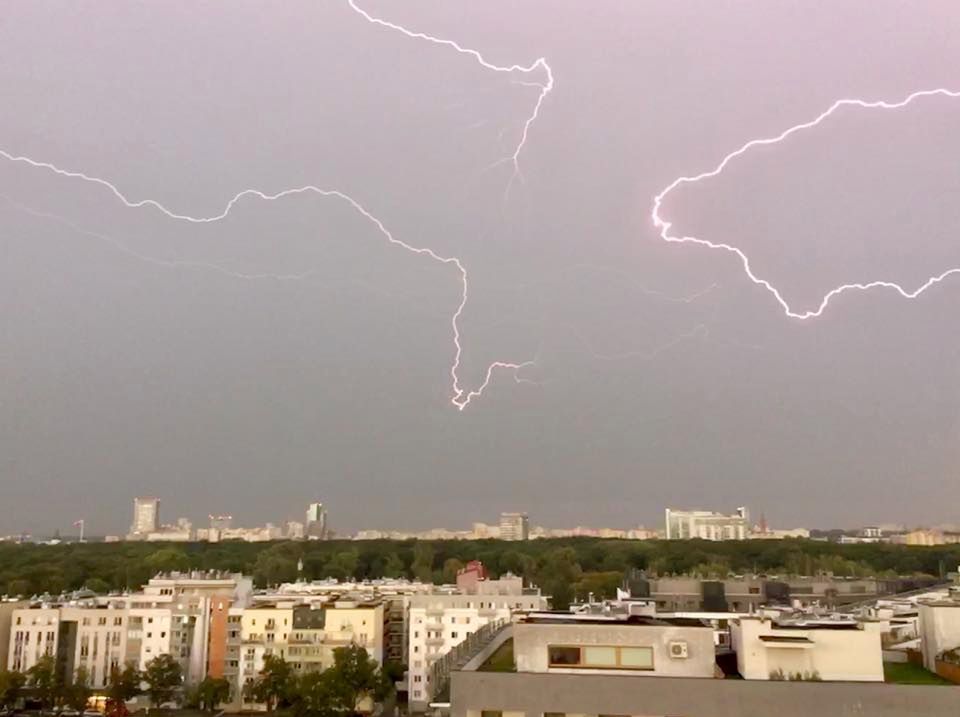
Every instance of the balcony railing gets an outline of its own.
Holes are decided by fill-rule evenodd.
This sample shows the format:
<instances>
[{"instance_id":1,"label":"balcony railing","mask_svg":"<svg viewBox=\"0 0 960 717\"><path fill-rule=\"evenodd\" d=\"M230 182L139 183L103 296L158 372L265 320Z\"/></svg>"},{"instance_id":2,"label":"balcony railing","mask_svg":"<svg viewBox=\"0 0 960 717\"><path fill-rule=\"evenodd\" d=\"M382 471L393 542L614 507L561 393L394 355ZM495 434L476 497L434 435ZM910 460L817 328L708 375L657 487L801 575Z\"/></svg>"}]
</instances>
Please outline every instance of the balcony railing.
<instances>
[{"instance_id":1,"label":"balcony railing","mask_svg":"<svg viewBox=\"0 0 960 717\"><path fill-rule=\"evenodd\" d=\"M428 607L425 612L428 618L433 617L442 617L445 611L444 607Z\"/></svg>"},{"instance_id":2,"label":"balcony railing","mask_svg":"<svg viewBox=\"0 0 960 717\"><path fill-rule=\"evenodd\" d=\"M443 631L443 624L438 621L429 621L424 627L429 631Z\"/></svg>"}]
</instances>

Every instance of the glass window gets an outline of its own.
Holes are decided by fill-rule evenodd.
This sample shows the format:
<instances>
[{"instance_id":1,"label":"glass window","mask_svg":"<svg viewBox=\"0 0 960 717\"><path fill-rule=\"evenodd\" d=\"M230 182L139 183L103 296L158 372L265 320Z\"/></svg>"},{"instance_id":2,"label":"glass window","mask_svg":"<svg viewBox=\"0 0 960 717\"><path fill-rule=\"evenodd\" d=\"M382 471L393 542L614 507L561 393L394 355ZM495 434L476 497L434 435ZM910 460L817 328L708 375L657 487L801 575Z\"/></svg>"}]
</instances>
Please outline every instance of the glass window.
<instances>
[{"instance_id":1,"label":"glass window","mask_svg":"<svg viewBox=\"0 0 960 717\"><path fill-rule=\"evenodd\" d=\"M580 647L548 646L548 660L550 665L564 666L580 664Z\"/></svg>"},{"instance_id":2,"label":"glass window","mask_svg":"<svg viewBox=\"0 0 960 717\"><path fill-rule=\"evenodd\" d=\"M595 646L585 646L582 650L582 664L589 666L612 667L617 665L617 650L615 647Z\"/></svg>"},{"instance_id":3,"label":"glass window","mask_svg":"<svg viewBox=\"0 0 960 717\"><path fill-rule=\"evenodd\" d=\"M619 649L620 655L620 666L632 669L646 669L651 670L654 668L653 661L653 649L649 647L623 647Z\"/></svg>"}]
</instances>

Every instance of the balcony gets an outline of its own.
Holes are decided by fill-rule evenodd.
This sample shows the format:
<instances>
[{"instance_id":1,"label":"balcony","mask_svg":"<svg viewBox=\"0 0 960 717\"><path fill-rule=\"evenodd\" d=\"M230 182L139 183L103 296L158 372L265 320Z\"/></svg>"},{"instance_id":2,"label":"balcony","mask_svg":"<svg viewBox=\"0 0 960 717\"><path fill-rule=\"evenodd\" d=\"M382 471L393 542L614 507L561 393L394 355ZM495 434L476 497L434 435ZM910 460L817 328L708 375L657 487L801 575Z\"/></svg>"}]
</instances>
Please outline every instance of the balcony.
<instances>
[{"instance_id":1,"label":"balcony","mask_svg":"<svg viewBox=\"0 0 960 717\"><path fill-rule=\"evenodd\" d=\"M444 607L429 607L425 610L427 618L431 618L433 617L438 618L442 617L445 611Z\"/></svg>"},{"instance_id":2,"label":"balcony","mask_svg":"<svg viewBox=\"0 0 960 717\"><path fill-rule=\"evenodd\" d=\"M478 608L478 616L490 618L491 617L495 617L497 613L497 609L493 607Z\"/></svg>"},{"instance_id":3,"label":"balcony","mask_svg":"<svg viewBox=\"0 0 960 717\"><path fill-rule=\"evenodd\" d=\"M425 628L428 631L442 632L443 628L443 624L439 621L430 621L426 623Z\"/></svg>"},{"instance_id":4,"label":"balcony","mask_svg":"<svg viewBox=\"0 0 960 717\"><path fill-rule=\"evenodd\" d=\"M426 646L443 646L444 642L444 638L440 637L428 637L425 641Z\"/></svg>"}]
</instances>

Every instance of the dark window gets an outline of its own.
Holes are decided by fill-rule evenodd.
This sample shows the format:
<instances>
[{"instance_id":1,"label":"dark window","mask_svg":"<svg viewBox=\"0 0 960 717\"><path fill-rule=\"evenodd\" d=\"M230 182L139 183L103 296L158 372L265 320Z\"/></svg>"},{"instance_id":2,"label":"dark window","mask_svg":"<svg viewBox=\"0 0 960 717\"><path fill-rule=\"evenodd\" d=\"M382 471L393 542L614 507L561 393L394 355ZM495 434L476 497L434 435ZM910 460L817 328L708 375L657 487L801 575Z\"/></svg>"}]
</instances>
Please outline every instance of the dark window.
<instances>
[{"instance_id":1,"label":"dark window","mask_svg":"<svg viewBox=\"0 0 960 717\"><path fill-rule=\"evenodd\" d=\"M549 646L548 651L548 660L550 665L559 666L572 665L576 665L580 664L580 647Z\"/></svg>"}]
</instances>

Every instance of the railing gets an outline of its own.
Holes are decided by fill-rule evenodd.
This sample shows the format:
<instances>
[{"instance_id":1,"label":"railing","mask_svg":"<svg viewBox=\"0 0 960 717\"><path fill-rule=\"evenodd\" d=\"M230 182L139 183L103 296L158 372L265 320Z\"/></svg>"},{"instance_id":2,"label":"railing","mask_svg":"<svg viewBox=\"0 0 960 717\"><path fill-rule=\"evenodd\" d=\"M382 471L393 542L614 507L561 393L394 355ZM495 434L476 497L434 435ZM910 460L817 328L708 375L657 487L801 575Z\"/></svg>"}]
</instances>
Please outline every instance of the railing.
<instances>
[{"instance_id":1,"label":"railing","mask_svg":"<svg viewBox=\"0 0 960 717\"><path fill-rule=\"evenodd\" d=\"M426 630L431 631L443 631L443 624L438 621L433 621L429 622L425 625Z\"/></svg>"},{"instance_id":2,"label":"railing","mask_svg":"<svg viewBox=\"0 0 960 717\"><path fill-rule=\"evenodd\" d=\"M475 632L468 635L466 639L442 656L430 666L426 691L431 701L448 688L450 675L453 670L459 669L491 642L498 634L510 624L509 620L501 619L487 624Z\"/></svg>"}]
</instances>

